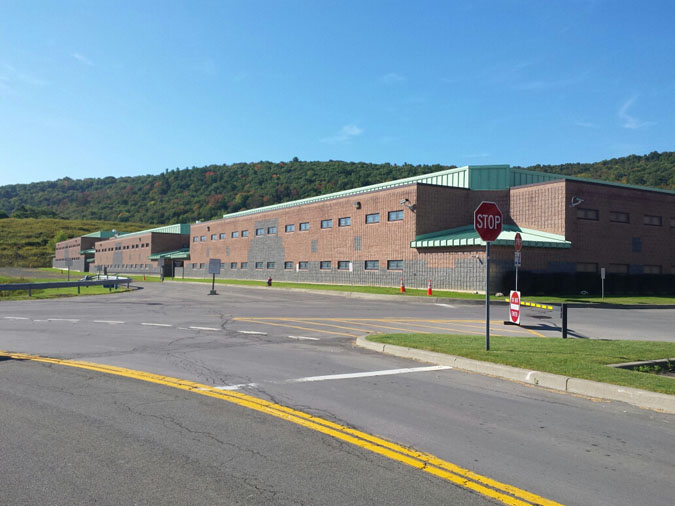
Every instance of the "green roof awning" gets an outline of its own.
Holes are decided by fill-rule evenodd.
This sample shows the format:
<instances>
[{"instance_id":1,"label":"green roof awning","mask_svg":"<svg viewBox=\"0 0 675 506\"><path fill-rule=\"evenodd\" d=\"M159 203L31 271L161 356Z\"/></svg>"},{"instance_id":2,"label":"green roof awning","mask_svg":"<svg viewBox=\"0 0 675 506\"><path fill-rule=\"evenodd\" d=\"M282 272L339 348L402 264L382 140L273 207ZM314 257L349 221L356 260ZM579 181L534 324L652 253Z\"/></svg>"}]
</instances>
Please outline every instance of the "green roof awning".
<instances>
[{"instance_id":1,"label":"green roof awning","mask_svg":"<svg viewBox=\"0 0 675 506\"><path fill-rule=\"evenodd\" d=\"M91 248L93 249L82 250L81 249L80 254L95 254L95 249Z\"/></svg>"},{"instance_id":2,"label":"green roof awning","mask_svg":"<svg viewBox=\"0 0 675 506\"><path fill-rule=\"evenodd\" d=\"M182 249L173 251L156 253L149 256L149 260L157 260L161 258L170 259L190 259L190 252L189 248L184 248Z\"/></svg>"},{"instance_id":3,"label":"green roof awning","mask_svg":"<svg viewBox=\"0 0 675 506\"><path fill-rule=\"evenodd\" d=\"M410 248L456 247L469 246L482 246L486 244L479 236L472 225L418 236L410 244ZM504 225L502 232L492 244L496 246L513 246L516 233L521 233L523 247L556 248L571 248L571 242L565 240L564 236L526 228L522 228L512 225Z\"/></svg>"}]
</instances>

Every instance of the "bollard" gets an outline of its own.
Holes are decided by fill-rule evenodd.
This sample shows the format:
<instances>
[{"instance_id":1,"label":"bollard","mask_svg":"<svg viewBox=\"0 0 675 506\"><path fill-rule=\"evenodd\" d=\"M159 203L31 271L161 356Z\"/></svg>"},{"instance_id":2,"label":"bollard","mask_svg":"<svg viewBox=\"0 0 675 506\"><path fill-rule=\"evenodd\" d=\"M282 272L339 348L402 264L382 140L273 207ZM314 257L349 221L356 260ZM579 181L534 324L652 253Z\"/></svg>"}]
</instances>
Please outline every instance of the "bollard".
<instances>
[{"instance_id":1,"label":"bollard","mask_svg":"<svg viewBox=\"0 0 675 506\"><path fill-rule=\"evenodd\" d=\"M427 295L430 296L432 295L432 283L430 279L429 278L428 284Z\"/></svg>"},{"instance_id":2,"label":"bollard","mask_svg":"<svg viewBox=\"0 0 675 506\"><path fill-rule=\"evenodd\" d=\"M405 287L404 283L403 278L401 278L400 291L401 293L405 293L406 290Z\"/></svg>"},{"instance_id":3,"label":"bollard","mask_svg":"<svg viewBox=\"0 0 675 506\"><path fill-rule=\"evenodd\" d=\"M561 310L560 310L562 322L561 326L562 334L562 338L565 339L567 338L567 311L568 309L567 304L563 303L562 305L561 303Z\"/></svg>"}]
</instances>

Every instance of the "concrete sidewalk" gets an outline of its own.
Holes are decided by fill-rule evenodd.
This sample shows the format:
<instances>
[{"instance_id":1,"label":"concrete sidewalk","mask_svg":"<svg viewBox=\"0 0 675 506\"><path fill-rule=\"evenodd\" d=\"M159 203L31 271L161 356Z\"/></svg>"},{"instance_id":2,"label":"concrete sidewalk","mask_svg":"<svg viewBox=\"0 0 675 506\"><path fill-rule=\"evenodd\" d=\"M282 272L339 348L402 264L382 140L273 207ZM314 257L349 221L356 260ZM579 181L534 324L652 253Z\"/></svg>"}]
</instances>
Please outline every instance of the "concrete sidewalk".
<instances>
[{"instance_id":1,"label":"concrete sidewalk","mask_svg":"<svg viewBox=\"0 0 675 506\"><path fill-rule=\"evenodd\" d=\"M675 415L675 396L647 391L629 387L597 382L537 371L530 370L440 353L388 344L371 342L365 337L357 337L356 345L378 352L438 365L450 366L455 369L466 371L569 393L606 400L623 402L635 406L659 411Z\"/></svg>"}]
</instances>

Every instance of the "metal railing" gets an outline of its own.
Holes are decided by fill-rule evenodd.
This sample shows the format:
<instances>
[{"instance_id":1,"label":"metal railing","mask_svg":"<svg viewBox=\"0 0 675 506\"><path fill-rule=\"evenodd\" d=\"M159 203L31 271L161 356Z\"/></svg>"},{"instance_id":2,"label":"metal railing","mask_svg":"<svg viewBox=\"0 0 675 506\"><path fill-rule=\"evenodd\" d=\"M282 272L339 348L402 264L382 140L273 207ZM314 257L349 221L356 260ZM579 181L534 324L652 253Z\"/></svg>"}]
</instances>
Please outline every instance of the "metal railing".
<instances>
[{"instance_id":1,"label":"metal railing","mask_svg":"<svg viewBox=\"0 0 675 506\"><path fill-rule=\"evenodd\" d=\"M103 286L104 288L117 289L117 285L126 285L128 290L132 279L127 277L107 276L92 276L90 280L88 276L83 279L78 281L41 282L37 283L18 283L0 284L0 291L4 291L27 290L29 295L32 296L32 291L55 288L62 288L77 287L79 295L81 287L96 286Z\"/></svg>"}]
</instances>

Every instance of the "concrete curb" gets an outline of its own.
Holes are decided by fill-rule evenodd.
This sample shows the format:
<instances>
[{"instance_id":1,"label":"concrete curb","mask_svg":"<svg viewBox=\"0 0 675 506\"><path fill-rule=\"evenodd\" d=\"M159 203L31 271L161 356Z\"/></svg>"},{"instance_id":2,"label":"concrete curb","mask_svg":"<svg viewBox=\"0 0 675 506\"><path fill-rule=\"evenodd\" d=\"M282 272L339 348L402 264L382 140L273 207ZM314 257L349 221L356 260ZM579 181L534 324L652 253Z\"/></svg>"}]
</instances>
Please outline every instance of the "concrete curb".
<instances>
[{"instance_id":1,"label":"concrete curb","mask_svg":"<svg viewBox=\"0 0 675 506\"><path fill-rule=\"evenodd\" d=\"M356 345L371 350L403 358L407 358L438 365L449 366L456 369L523 383L559 391L601 399L623 402L637 407L655 410L675 415L675 396L647 391L639 389L569 377L548 373L530 370L423 350L373 342L362 336L356 339Z\"/></svg>"}]
</instances>

